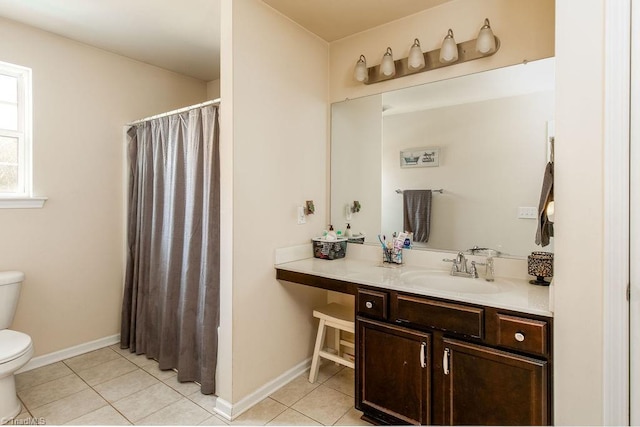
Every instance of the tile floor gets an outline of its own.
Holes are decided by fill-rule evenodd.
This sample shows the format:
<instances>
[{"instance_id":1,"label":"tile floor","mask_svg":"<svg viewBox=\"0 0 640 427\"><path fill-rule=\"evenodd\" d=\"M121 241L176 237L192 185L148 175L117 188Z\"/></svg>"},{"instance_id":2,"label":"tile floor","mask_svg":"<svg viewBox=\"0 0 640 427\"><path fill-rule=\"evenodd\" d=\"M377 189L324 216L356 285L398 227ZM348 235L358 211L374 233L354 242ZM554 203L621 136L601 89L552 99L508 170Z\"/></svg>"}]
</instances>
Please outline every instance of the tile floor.
<instances>
[{"instance_id":1,"label":"tile floor","mask_svg":"<svg viewBox=\"0 0 640 427\"><path fill-rule=\"evenodd\" d=\"M214 397L200 394L198 385L194 383L178 383L175 371L161 371L155 361L133 354L114 345L20 374L16 376L16 387L23 406L23 412L8 424L99 425L352 425L370 425L360 419L361 413L354 408L354 371L328 362L321 365L317 382L311 385L305 375L300 376L229 423L213 413Z\"/></svg>"}]
</instances>

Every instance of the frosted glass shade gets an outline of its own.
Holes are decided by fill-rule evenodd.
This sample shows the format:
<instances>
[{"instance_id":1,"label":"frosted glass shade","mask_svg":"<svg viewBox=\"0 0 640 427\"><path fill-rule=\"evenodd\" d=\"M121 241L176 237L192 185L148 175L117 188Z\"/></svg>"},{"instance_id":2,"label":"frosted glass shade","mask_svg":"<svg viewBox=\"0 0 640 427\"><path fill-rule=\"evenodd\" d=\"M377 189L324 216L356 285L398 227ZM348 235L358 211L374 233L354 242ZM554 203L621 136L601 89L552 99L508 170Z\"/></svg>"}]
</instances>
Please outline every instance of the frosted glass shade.
<instances>
[{"instance_id":1,"label":"frosted glass shade","mask_svg":"<svg viewBox=\"0 0 640 427\"><path fill-rule=\"evenodd\" d=\"M354 71L354 79L359 82L366 82L368 79L368 72L365 55L360 55L360 57L356 64Z\"/></svg>"},{"instance_id":2,"label":"frosted glass shade","mask_svg":"<svg viewBox=\"0 0 640 427\"><path fill-rule=\"evenodd\" d=\"M488 19L485 19L485 24L481 29L478 36L476 43L476 51L482 54L488 54L494 52L496 48L495 38L490 26Z\"/></svg>"},{"instance_id":3,"label":"frosted glass shade","mask_svg":"<svg viewBox=\"0 0 640 427\"><path fill-rule=\"evenodd\" d=\"M388 47L386 52L383 56L382 61L380 65L380 74L386 77L389 77L395 75L395 65L392 54L392 51L390 47Z\"/></svg>"},{"instance_id":4,"label":"frosted glass shade","mask_svg":"<svg viewBox=\"0 0 640 427\"><path fill-rule=\"evenodd\" d=\"M418 70L424 68L425 64L424 56L420 46L420 43L418 39L414 39L414 43L410 49L408 59L408 68L413 71Z\"/></svg>"},{"instance_id":5,"label":"frosted glass shade","mask_svg":"<svg viewBox=\"0 0 640 427\"><path fill-rule=\"evenodd\" d=\"M454 38L453 33L450 28L447 35L444 39L441 47L439 59L441 63L450 63L454 62L458 60L458 52L457 45Z\"/></svg>"}]
</instances>

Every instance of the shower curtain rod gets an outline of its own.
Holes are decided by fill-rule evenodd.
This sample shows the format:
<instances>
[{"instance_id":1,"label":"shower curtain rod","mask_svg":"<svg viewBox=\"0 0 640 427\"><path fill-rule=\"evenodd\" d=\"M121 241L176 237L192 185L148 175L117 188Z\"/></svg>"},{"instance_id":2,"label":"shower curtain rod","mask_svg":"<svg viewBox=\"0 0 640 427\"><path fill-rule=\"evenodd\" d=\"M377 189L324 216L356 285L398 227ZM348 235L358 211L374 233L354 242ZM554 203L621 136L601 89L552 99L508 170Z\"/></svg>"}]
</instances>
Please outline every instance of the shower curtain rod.
<instances>
[{"instance_id":1,"label":"shower curtain rod","mask_svg":"<svg viewBox=\"0 0 640 427\"><path fill-rule=\"evenodd\" d=\"M220 98L216 98L218 99L208 101L201 103L185 107L167 112L145 118L132 122L127 124L127 126L132 126L138 124L143 123L147 121L159 118L177 114L197 108L203 107L209 105L220 104Z\"/></svg>"}]
</instances>

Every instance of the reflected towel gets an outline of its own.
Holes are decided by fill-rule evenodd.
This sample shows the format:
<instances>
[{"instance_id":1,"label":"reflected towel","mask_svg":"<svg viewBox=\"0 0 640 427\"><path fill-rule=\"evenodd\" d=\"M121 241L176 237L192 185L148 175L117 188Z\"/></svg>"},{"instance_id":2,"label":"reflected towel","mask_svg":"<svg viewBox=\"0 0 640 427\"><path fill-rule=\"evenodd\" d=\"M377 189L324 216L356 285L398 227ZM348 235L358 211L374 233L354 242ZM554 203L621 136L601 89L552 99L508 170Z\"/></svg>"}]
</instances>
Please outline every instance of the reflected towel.
<instances>
[{"instance_id":1,"label":"reflected towel","mask_svg":"<svg viewBox=\"0 0 640 427\"><path fill-rule=\"evenodd\" d=\"M547 246L550 242L550 237L553 237L553 224L548 218L546 210L550 202L554 200L553 188L554 180L553 176L554 170L553 162L549 162L545 169L539 205L538 216L538 223L535 241L536 245Z\"/></svg>"},{"instance_id":2,"label":"reflected towel","mask_svg":"<svg viewBox=\"0 0 640 427\"><path fill-rule=\"evenodd\" d=\"M430 231L430 226L431 204L432 194L431 190L405 190L403 193L403 201L404 231L413 232L413 238L414 242L428 242Z\"/></svg>"}]
</instances>

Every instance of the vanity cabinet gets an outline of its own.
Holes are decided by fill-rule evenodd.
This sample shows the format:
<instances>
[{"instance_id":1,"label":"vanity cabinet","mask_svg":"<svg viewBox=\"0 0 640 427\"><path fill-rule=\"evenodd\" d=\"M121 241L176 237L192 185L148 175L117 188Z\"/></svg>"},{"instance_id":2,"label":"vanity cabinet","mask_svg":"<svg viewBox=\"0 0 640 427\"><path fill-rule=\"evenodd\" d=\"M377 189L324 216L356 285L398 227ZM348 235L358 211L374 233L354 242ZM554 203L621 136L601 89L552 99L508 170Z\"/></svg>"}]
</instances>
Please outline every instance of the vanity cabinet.
<instances>
[{"instance_id":1,"label":"vanity cabinet","mask_svg":"<svg viewBox=\"0 0 640 427\"><path fill-rule=\"evenodd\" d=\"M356 294L357 317L356 322L357 359L356 366L356 408L364 412L364 418L377 424L501 425L551 425L551 319L469 304L435 299L392 291L384 292L360 287Z\"/></svg>"},{"instance_id":2,"label":"vanity cabinet","mask_svg":"<svg viewBox=\"0 0 640 427\"><path fill-rule=\"evenodd\" d=\"M547 397L547 362L524 356L453 339L443 338L443 362L441 395L443 400L443 425L548 425L546 401Z\"/></svg>"},{"instance_id":3,"label":"vanity cabinet","mask_svg":"<svg viewBox=\"0 0 640 427\"><path fill-rule=\"evenodd\" d=\"M374 423L405 424L430 424L431 395L430 381L431 367L430 359L431 349L431 335L359 317L358 321L357 378L356 398L358 403L358 409L369 415L369 420Z\"/></svg>"}]
</instances>

